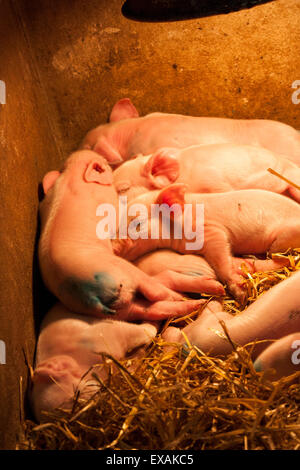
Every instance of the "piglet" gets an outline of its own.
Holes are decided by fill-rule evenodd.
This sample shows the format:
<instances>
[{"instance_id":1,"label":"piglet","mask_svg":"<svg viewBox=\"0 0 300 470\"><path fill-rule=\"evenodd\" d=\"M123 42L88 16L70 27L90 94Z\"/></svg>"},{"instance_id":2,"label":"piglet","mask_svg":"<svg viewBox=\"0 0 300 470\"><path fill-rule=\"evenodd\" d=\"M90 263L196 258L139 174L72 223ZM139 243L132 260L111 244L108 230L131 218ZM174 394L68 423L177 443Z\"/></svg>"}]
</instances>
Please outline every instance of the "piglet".
<instances>
[{"instance_id":1,"label":"piglet","mask_svg":"<svg viewBox=\"0 0 300 470\"><path fill-rule=\"evenodd\" d=\"M169 248L180 253L194 253L202 255L214 270L219 280L228 285L230 291L240 302L244 301L245 292L242 287L240 274L236 270L233 261L233 255L253 254L262 255L268 252L272 253L283 252L290 248L296 248L300 246L300 205L294 201L278 194L262 190L246 190L215 194L185 194L186 188L183 184L174 184L161 191L154 191L141 195L129 204L128 212L136 212L135 208L143 215L129 220L129 236L125 239L112 240L115 252L129 260L134 260L146 253L161 248ZM153 218L154 224L151 219L153 212L153 204L170 208L174 207L178 211L168 211L164 218L160 220L158 212ZM173 215L173 231L177 231L176 239L172 232L163 232L166 222ZM200 206L204 212L204 219L197 217L197 210ZM136 225L136 220L141 228L133 234L131 227ZM184 216L189 204L193 211Z\"/></svg>"},{"instance_id":2,"label":"piglet","mask_svg":"<svg viewBox=\"0 0 300 470\"><path fill-rule=\"evenodd\" d=\"M157 329L154 324L146 323L137 324L114 320L101 320L91 316L75 314L66 309L61 303L57 303L47 314L42 324L37 346L34 372L32 379L32 388L30 392L30 400L35 417L39 421L43 418L43 411L51 411L58 407L69 409L72 405L75 390L79 390L82 396L86 399L98 389L97 382L91 375L94 371L103 381L107 376L101 353L107 353L119 360L123 358L133 350L142 346L149 344L156 335Z\"/></svg>"},{"instance_id":3,"label":"piglet","mask_svg":"<svg viewBox=\"0 0 300 470\"><path fill-rule=\"evenodd\" d=\"M295 183L300 183L300 169L297 165L281 155L266 149L248 145L226 144L214 144L212 145L194 145L184 149L168 148L161 149L149 156L139 156L122 164L113 173L115 186L118 192L130 199L149 190L163 188L175 182L186 184L189 192L212 193L246 189L262 189L288 195L300 203L300 191L288 183L267 171L269 167Z\"/></svg>"},{"instance_id":4,"label":"piglet","mask_svg":"<svg viewBox=\"0 0 300 470\"><path fill-rule=\"evenodd\" d=\"M133 104L127 97L115 103L110 115L110 123L99 126L87 133L81 144L81 148L92 149L104 157L111 163L120 163L133 157L140 153L148 155L163 147L169 147L182 148L197 144L234 143L240 145L252 145L266 148L272 151L285 155L296 164L300 164L300 136L296 130L290 126L280 122L267 120L237 120L224 118L204 117L194 117L183 115L160 113L152 113L140 118L139 113Z\"/></svg>"},{"instance_id":5,"label":"piglet","mask_svg":"<svg viewBox=\"0 0 300 470\"><path fill-rule=\"evenodd\" d=\"M172 291L156 280L148 276L126 260L114 255L109 236L99 240L96 231L98 221L97 208L100 204L109 204L117 207L118 197L113 182L112 171L105 159L92 151L84 150L73 153L67 160L62 171L52 171L46 174L43 180L45 199L40 203L41 231L39 246L39 260L42 276L47 287L62 303L75 313L94 315L104 318L107 314L119 319L163 318L172 315L181 315L196 309L199 304L195 301L183 302L180 294Z\"/></svg>"}]
</instances>

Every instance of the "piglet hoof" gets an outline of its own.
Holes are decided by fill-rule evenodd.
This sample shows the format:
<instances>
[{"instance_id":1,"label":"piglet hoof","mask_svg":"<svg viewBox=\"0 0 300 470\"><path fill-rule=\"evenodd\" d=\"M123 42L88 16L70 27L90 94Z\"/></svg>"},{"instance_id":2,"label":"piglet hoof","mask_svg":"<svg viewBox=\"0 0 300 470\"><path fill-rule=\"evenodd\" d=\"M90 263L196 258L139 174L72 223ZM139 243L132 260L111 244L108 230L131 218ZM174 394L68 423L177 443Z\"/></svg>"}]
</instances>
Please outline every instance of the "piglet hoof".
<instances>
[{"instance_id":1,"label":"piglet hoof","mask_svg":"<svg viewBox=\"0 0 300 470\"><path fill-rule=\"evenodd\" d=\"M247 291L244 286L243 288L241 283L239 283L233 282L235 283L230 283L228 286L230 292L238 303L239 303L240 306L244 306L247 300Z\"/></svg>"}]
</instances>

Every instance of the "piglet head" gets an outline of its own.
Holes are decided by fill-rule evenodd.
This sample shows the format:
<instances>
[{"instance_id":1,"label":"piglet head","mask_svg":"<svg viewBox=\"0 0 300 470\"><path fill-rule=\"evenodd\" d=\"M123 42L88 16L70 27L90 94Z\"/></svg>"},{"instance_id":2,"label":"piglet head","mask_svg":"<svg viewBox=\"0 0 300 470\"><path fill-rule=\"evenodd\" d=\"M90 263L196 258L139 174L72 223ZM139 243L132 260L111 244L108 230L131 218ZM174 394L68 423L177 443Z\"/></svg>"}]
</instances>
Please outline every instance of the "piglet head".
<instances>
[{"instance_id":1,"label":"piglet head","mask_svg":"<svg viewBox=\"0 0 300 470\"><path fill-rule=\"evenodd\" d=\"M33 385L31 393L31 401L33 410L35 415L38 420L41 420L43 411L50 411L58 407L71 405L75 389L79 382L82 374L78 364L74 359L69 356L60 355L62 356L54 356L40 363L35 370L32 379Z\"/></svg>"},{"instance_id":2,"label":"piglet head","mask_svg":"<svg viewBox=\"0 0 300 470\"><path fill-rule=\"evenodd\" d=\"M66 161L61 171L50 171L44 176L42 184L45 196L44 200L40 203L40 211L42 226L48 219L49 215L53 212L53 208L60 205L64 195L79 198L86 201L94 199L96 201L115 203L117 202L117 193L113 184L113 176L111 168L105 159L94 152L90 150L81 150L72 154Z\"/></svg>"},{"instance_id":3,"label":"piglet head","mask_svg":"<svg viewBox=\"0 0 300 470\"><path fill-rule=\"evenodd\" d=\"M113 176L112 171L106 160L102 157L94 152L89 150L82 150L74 153L67 159L61 171L51 171L46 174L43 179L43 190L46 195L54 186L58 181L70 181L75 184L85 183L93 183L104 186L110 186L113 182Z\"/></svg>"},{"instance_id":4,"label":"piglet head","mask_svg":"<svg viewBox=\"0 0 300 470\"><path fill-rule=\"evenodd\" d=\"M122 152L120 148L120 144L124 138L127 143L128 135L128 131L131 127L131 123L127 128L126 120L140 117L139 113L129 98L123 98L114 105L110 114L109 123L101 125L88 132L80 146L81 149L89 149L94 151L105 158L111 165L118 165L123 162ZM125 121L125 126L124 128L121 121Z\"/></svg>"}]
</instances>

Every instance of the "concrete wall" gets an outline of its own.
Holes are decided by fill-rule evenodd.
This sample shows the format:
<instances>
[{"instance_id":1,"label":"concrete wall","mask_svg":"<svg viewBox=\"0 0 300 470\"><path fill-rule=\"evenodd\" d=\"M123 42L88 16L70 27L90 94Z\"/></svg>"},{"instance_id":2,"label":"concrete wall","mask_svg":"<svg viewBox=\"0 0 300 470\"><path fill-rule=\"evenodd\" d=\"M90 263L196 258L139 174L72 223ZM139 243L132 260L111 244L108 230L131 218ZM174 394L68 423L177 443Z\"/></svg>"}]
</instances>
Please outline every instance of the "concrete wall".
<instances>
[{"instance_id":1,"label":"concrete wall","mask_svg":"<svg viewBox=\"0 0 300 470\"><path fill-rule=\"evenodd\" d=\"M37 226L38 184L46 171L57 168L89 129L106 120L113 104L122 97L129 96L142 114L158 110L167 112L239 118L268 118L283 121L300 129L300 106L292 103L292 83L300 77L300 5L298 0L277 0L226 14L210 15L183 21L153 22L132 20L121 14L122 0L59 0L1 0L0 5L0 80L6 81L7 103L0 106L0 318L0 339L6 342L7 364L0 364L0 448L14 448L19 426L20 405L19 400L19 378L28 379L23 350L32 362L35 339L35 324L46 309L43 289L39 279L34 251Z\"/></svg>"}]
</instances>

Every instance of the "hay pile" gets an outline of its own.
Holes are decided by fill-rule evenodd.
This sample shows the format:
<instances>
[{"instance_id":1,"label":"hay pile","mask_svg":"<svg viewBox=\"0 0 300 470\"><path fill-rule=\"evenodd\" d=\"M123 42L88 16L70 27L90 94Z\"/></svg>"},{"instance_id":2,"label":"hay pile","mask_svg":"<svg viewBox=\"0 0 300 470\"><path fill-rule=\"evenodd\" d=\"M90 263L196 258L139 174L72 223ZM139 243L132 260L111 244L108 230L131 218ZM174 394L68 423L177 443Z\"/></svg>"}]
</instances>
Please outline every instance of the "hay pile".
<instances>
[{"instance_id":1,"label":"hay pile","mask_svg":"<svg viewBox=\"0 0 300 470\"><path fill-rule=\"evenodd\" d=\"M107 355L101 356L109 372L113 363L117 368L117 372L110 376L108 382L104 383L99 380L99 391L86 402L75 395L73 410L58 410L48 415L47 421L39 426L29 419L22 423L24 432L17 449L49 449L68 450L109 449L194 450L223 449L245 450L300 449L300 385L292 383L295 375L271 383L263 372L255 372L251 359L251 345L242 348L234 346L233 352L225 360L208 356L196 347L191 347L188 356L183 354L179 345L166 348L159 336L143 357L119 362ZM248 305L269 288L289 276L295 270L300 269L300 250L294 250L281 255L289 258L291 266L275 272L248 274ZM224 308L235 314L241 311L236 303L228 296L224 301ZM193 321L191 316L181 321L188 322Z\"/></svg>"}]
</instances>

